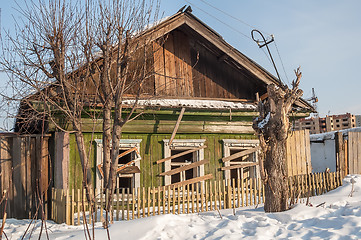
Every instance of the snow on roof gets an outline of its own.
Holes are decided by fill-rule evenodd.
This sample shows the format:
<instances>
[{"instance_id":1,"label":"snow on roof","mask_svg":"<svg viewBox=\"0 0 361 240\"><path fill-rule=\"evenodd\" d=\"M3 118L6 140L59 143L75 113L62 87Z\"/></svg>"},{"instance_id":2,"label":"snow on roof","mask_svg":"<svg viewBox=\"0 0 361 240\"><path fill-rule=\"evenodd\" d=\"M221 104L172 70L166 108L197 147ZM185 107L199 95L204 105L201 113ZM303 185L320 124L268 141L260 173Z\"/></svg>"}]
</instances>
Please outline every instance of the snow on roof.
<instances>
[{"instance_id":1,"label":"snow on roof","mask_svg":"<svg viewBox=\"0 0 361 240\"><path fill-rule=\"evenodd\" d=\"M340 132L344 135L347 136L348 136L348 132L361 132L361 127L355 127L357 128L353 128L336 131L327 132L318 134L314 134L310 135L310 141L316 141L333 140L335 137L335 133Z\"/></svg>"},{"instance_id":2,"label":"snow on roof","mask_svg":"<svg viewBox=\"0 0 361 240\"><path fill-rule=\"evenodd\" d=\"M150 99L146 100L138 100L137 106L142 106L165 107L183 107L199 109L225 109L246 110L251 110L253 111L257 109L256 104L250 103L236 102L220 100L213 100L181 99ZM130 105L134 104L135 100L131 99L129 100L124 100L122 104Z\"/></svg>"}]
</instances>

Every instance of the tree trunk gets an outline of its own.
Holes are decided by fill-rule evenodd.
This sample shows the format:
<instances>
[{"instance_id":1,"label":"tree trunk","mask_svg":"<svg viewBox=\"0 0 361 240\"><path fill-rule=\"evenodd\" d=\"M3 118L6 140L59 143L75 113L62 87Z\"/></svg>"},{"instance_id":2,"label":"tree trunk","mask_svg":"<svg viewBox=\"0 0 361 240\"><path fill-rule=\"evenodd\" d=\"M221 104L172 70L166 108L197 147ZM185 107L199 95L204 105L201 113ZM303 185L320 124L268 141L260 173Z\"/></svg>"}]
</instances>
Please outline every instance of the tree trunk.
<instances>
[{"instance_id":1,"label":"tree trunk","mask_svg":"<svg viewBox=\"0 0 361 240\"><path fill-rule=\"evenodd\" d=\"M288 201L288 186L286 166L286 154L285 152L286 148L285 143L286 145L286 140L278 141L275 137L270 139L269 143L269 147L265 155L266 156L264 164L265 169L267 169L267 174L268 178L265 184L265 195L267 200L265 202L264 208L266 212L276 212L283 211L287 210L288 206L287 199Z\"/></svg>"},{"instance_id":2,"label":"tree trunk","mask_svg":"<svg viewBox=\"0 0 361 240\"><path fill-rule=\"evenodd\" d=\"M110 170L111 162L111 130L112 126L111 119L111 105L107 103L104 107L103 114L103 162L102 160L103 166L103 174L104 176L103 181L103 185L104 189L109 189Z\"/></svg>"},{"instance_id":3,"label":"tree trunk","mask_svg":"<svg viewBox=\"0 0 361 240\"><path fill-rule=\"evenodd\" d=\"M261 168L261 174L265 187L265 203L264 208L266 212L278 212L288 210L288 193L289 189L288 184L287 161L286 156L286 141L288 136L289 126L289 114L295 101L304 93L298 87L301 77L301 73L298 68L296 72L297 80L293 84L293 88L288 90L287 86L283 89L273 84L267 86L267 91L268 97L263 102L259 100L258 109L260 116L255 119L253 123L253 127L260 139L261 153L259 156L259 160Z\"/></svg>"}]
</instances>

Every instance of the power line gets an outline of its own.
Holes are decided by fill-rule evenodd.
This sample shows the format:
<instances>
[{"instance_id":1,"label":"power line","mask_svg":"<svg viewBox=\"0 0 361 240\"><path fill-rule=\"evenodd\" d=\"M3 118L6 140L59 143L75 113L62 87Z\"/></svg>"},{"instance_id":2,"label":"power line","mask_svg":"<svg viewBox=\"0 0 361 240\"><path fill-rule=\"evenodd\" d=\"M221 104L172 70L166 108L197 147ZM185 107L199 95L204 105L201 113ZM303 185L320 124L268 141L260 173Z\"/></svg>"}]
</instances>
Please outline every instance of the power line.
<instances>
[{"instance_id":1,"label":"power line","mask_svg":"<svg viewBox=\"0 0 361 240\"><path fill-rule=\"evenodd\" d=\"M282 59L277 46L276 41L274 41L275 45L278 55L279 59L280 59L283 70L287 80L287 83L290 85L289 79L284 66Z\"/></svg>"},{"instance_id":2,"label":"power line","mask_svg":"<svg viewBox=\"0 0 361 240\"><path fill-rule=\"evenodd\" d=\"M187 0L184 1L193 6L199 10L223 24L239 34L251 40L252 40L249 36L243 33L237 29L231 26L230 25L211 14L205 11L193 3ZM201 2L231 18L251 28L255 29L257 28L240 19L216 7L209 3L204 0L200 0ZM275 45L278 56L281 62L282 67L288 84L290 84L289 79L284 66L280 53L277 46L276 42L275 41ZM265 51L261 48L261 49L266 56L266 57L272 65L272 57L267 55ZM273 40L273 35L261 30L257 30L257 31L265 33L267 35L271 36ZM278 72L274 63L273 64L278 75ZM279 75L278 76L279 79L282 83L282 81Z\"/></svg>"},{"instance_id":3,"label":"power line","mask_svg":"<svg viewBox=\"0 0 361 240\"><path fill-rule=\"evenodd\" d=\"M186 0L184 1L193 6L204 13L220 22L221 23L228 27L236 32L249 39L252 40L249 36L241 32L235 28L226 23L213 15L203 10L199 7L192 3Z\"/></svg>"},{"instance_id":4,"label":"power line","mask_svg":"<svg viewBox=\"0 0 361 240\"><path fill-rule=\"evenodd\" d=\"M253 29L260 29L253 26L242 20L218 8L203 0L200 0L200 1L218 11L239 22ZM272 35L264 31L260 30L262 32L268 35Z\"/></svg>"}]
</instances>

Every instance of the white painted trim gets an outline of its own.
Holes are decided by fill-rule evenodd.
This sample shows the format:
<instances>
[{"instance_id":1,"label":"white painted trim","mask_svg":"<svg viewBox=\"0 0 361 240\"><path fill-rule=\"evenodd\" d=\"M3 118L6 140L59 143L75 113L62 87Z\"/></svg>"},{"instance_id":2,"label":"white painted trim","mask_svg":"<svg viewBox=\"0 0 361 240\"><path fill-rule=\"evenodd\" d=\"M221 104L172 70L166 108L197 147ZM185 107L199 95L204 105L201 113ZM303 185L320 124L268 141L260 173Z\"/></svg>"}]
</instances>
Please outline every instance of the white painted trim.
<instances>
[{"instance_id":1,"label":"white painted trim","mask_svg":"<svg viewBox=\"0 0 361 240\"><path fill-rule=\"evenodd\" d=\"M230 154L231 149L247 149L255 147L259 145L259 140L251 139L222 139L223 145L223 157L227 157L231 155ZM226 185L230 185L231 174L231 170L223 170L225 171L225 175ZM255 171L252 173L253 177L259 178L259 167L257 164ZM257 162L258 156L258 152L256 152L252 154L253 158L252 160L253 162ZM230 160L224 163L225 167L229 166L232 164ZM242 173L243 175L243 170Z\"/></svg>"},{"instance_id":2,"label":"white painted trim","mask_svg":"<svg viewBox=\"0 0 361 240\"><path fill-rule=\"evenodd\" d=\"M119 147L122 148L130 148L137 147L138 151L140 151L140 144L142 140L143 139L120 139ZM102 139L95 139L94 141L96 144L96 166L97 166L102 163L102 156L103 158L102 150L103 146L102 143ZM140 185L140 173L135 173L134 176L134 181L132 181L132 186L136 189L141 186ZM99 171L96 168L96 186L97 188L101 188L103 184ZM134 165L140 168L140 161L136 161Z\"/></svg>"},{"instance_id":3,"label":"white painted trim","mask_svg":"<svg viewBox=\"0 0 361 240\"><path fill-rule=\"evenodd\" d=\"M188 148L193 148L203 146L206 141L205 139L174 139L170 147L169 144L169 139L163 139L164 145L164 158L166 158L171 156L171 150L183 149L185 150ZM204 149L201 149L193 153L193 162L204 160ZM195 168L197 169L193 172L196 176L193 177L204 176L204 165L202 165ZM164 162L164 171L167 171L171 170L171 160L169 160ZM171 176L164 176L165 185L167 185L171 184ZM204 181L202 181L202 184L204 184Z\"/></svg>"}]
</instances>

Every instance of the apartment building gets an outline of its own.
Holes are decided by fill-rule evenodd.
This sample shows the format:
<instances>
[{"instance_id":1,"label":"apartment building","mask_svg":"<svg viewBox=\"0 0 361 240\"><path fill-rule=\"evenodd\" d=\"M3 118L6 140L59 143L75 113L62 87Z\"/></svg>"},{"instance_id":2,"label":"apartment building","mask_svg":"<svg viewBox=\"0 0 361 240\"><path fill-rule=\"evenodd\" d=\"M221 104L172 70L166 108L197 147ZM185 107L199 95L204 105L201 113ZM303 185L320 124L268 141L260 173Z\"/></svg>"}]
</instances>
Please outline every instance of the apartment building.
<instances>
[{"instance_id":1,"label":"apartment building","mask_svg":"<svg viewBox=\"0 0 361 240\"><path fill-rule=\"evenodd\" d=\"M311 134L315 134L325 132L341 130L356 127L356 116L349 113L345 113L347 114L335 115L327 116L323 118L314 118L300 119L293 122L292 129L295 130L302 130L307 129L309 130Z\"/></svg>"}]
</instances>

